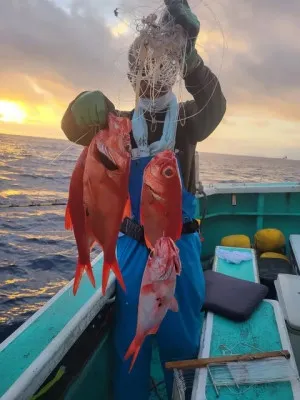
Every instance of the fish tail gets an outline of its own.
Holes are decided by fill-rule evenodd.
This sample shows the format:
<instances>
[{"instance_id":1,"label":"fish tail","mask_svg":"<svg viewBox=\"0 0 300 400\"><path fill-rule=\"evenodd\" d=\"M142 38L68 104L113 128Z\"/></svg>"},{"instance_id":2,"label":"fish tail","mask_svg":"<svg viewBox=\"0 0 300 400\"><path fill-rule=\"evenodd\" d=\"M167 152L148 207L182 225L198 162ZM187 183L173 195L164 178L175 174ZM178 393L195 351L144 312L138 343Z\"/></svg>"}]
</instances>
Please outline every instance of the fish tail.
<instances>
[{"instance_id":1,"label":"fish tail","mask_svg":"<svg viewBox=\"0 0 300 400\"><path fill-rule=\"evenodd\" d=\"M73 228L72 219L71 221L71 216L70 211L69 204L68 202L66 207L65 214L65 229L68 230L72 230Z\"/></svg>"},{"instance_id":2,"label":"fish tail","mask_svg":"<svg viewBox=\"0 0 300 400\"><path fill-rule=\"evenodd\" d=\"M89 263L85 265L85 269L88 277L94 288L96 287L95 277L94 276L92 268L90 261Z\"/></svg>"},{"instance_id":3,"label":"fish tail","mask_svg":"<svg viewBox=\"0 0 300 400\"><path fill-rule=\"evenodd\" d=\"M105 294L109 277L110 270L114 271L115 276L123 290L126 291L126 289L125 284L116 258L115 256L113 262L108 262L105 258L104 261L103 267L102 282L102 292L104 296Z\"/></svg>"},{"instance_id":4,"label":"fish tail","mask_svg":"<svg viewBox=\"0 0 300 400\"><path fill-rule=\"evenodd\" d=\"M129 372L131 372L141 347L143 340L141 340L141 338L136 336L133 340L128 349L124 357L125 361L126 360L132 356L133 356L133 358L130 367Z\"/></svg>"},{"instance_id":5,"label":"fish tail","mask_svg":"<svg viewBox=\"0 0 300 400\"><path fill-rule=\"evenodd\" d=\"M96 286L94 277L92 267L90 263L85 264L78 262L75 275L73 287L73 293L75 296L77 292L84 272L85 270L94 288Z\"/></svg>"}]
</instances>

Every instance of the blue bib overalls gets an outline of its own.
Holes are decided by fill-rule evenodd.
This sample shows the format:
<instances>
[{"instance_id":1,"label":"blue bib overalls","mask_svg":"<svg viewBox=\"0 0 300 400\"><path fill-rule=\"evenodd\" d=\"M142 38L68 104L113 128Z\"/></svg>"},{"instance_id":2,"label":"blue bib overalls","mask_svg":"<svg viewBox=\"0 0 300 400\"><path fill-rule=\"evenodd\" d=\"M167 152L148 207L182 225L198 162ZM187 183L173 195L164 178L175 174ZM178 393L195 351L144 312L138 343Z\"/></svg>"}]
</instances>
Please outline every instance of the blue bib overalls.
<instances>
[{"instance_id":1,"label":"blue bib overalls","mask_svg":"<svg viewBox=\"0 0 300 400\"><path fill-rule=\"evenodd\" d=\"M152 343L152 336L148 336L144 342L131 372L129 373L131 358L124 362L124 356L136 333L139 295L142 278L149 253L146 246L125 235L118 238L117 251L117 256L126 287L126 294L116 282L116 319L114 329L114 346L115 366L113 387L114 387L114 400L148 400L150 387L150 370ZM196 358L198 355L203 315L201 311L205 295L205 286L203 272L200 260L201 246L199 235L196 231L190 234L184 234L176 244L179 249L182 266L182 272L177 281L175 296L179 306L179 312L168 311L156 335L156 339L159 347L160 357L163 364L171 360ZM129 187L132 211L135 220L139 222L140 201L144 170L152 157L146 157L131 161L131 167ZM183 188L182 202L183 214L183 222L191 221L195 216L196 198ZM165 377L169 399L171 399L173 378L173 372L165 371Z\"/></svg>"}]
</instances>

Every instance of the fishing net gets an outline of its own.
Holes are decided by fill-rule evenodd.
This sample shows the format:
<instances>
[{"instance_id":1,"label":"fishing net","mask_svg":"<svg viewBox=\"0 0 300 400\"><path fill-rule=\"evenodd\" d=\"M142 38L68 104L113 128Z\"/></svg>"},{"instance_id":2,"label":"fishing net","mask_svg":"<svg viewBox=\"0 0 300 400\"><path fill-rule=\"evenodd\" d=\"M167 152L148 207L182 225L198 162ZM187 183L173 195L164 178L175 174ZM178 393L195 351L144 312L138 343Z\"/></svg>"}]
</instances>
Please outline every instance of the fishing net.
<instances>
[{"instance_id":1,"label":"fishing net","mask_svg":"<svg viewBox=\"0 0 300 400\"><path fill-rule=\"evenodd\" d=\"M147 18L143 18L140 25L136 26L139 32L139 36L134 41L129 51L129 78L136 92L136 98L138 101L140 90L140 82L142 78L147 84L145 91L149 89L150 94L153 99L159 95L162 88L169 88L174 85L179 74L183 70L182 66L186 47L187 38L182 28L178 25L176 25L174 19L166 12L156 24L157 14L150 14ZM164 19L167 22L163 24Z\"/></svg>"},{"instance_id":2,"label":"fishing net","mask_svg":"<svg viewBox=\"0 0 300 400\"><path fill-rule=\"evenodd\" d=\"M245 358L240 361L221 360L211 358L209 363L205 367L199 368L173 368L174 379L173 398L179 400L186 400L192 398L196 398L215 399L216 397L231 396L237 397L245 395L253 386L271 384L282 382L288 382L292 384L299 382L299 374L294 364L289 357L286 351L278 351L271 357L271 352L264 358L264 352L260 351L254 355L253 353L240 355L232 353L233 352L224 346L223 354L233 357L238 356ZM239 345L246 348L248 344L239 343ZM263 357L260 359L255 357Z\"/></svg>"},{"instance_id":3,"label":"fishing net","mask_svg":"<svg viewBox=\"0 0 300 400\"><path fill-rule=\"evenodd\" d=\"M197 38L189 38L183 28L177 24L163 2L154 0L150 5L140 4L133 7L125 5L115 8L115 17L127 32L122 35L122 46L119 50L114 65L116 69L116 79L121 80L116 97L116 107L121 110L132 108L137 105L139 97L145 94L153 100L171 87L176 95L181 108L185 106L183 102L191 98L185 87L184 80L187 71L186 60L190 53L190 41L195 42L195 48L204 61L219 78L222 67L225 48L225 36L220 22L212 7L203 2L188 1L192 11L197 16L201 23L200 33ZM217 83L208 82L207 85L212 84L211 95L208 102L202 108L186 118L191 118L204 110L211 98L216 87ZM213 44L209 40L210 34L213 38ZM123 78L126 70L128 79ZM177 121L182 122L179 116ZM145 84L141 87L141 81ZM218 46L214 45L218 41Z\"/></svg>"}]
</instances>

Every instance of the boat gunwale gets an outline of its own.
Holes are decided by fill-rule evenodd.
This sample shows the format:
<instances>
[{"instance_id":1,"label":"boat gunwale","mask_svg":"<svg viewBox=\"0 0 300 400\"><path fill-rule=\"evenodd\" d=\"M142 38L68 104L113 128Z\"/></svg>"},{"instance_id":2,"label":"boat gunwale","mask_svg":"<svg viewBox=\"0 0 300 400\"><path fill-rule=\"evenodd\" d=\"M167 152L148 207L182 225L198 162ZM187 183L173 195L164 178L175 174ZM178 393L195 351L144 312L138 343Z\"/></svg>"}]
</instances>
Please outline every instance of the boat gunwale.
<instances>
[{"instance_id":1,"label":"boat gunwale","mask_svg":"<svg viewBox=\"0 0 300 400\"><path fill-rule=\"evenodd\" d=\"M12 342L36 320L60 297L69 289L72 287L74 280L74 278L71 280L64 286L52 297L38 310L21 325L9 336L1 343L0 344L0 351L1 353L4 349L6 347ZM94 260L92 262L92 266L96 264L103 256L101 251L101 253L100 254L96 256Z\"/></svg>"},{"instance_id":2,"label":"boat gunwale","mask_svg":"<svg viewBox=\"0 0 300 400\"><path fill-rule=\"evenodd\" d=\"M43 350L2 395L1 400L26 400L35 393L69 350L89 324L107 302L115 290L115 280L113 275L110 275L106 294L103 296L101 290L96 290L94 294L84 303L67 323ZM73 279L42 307L1 344L2 351L33 323L61 296L67 291L71 289L74 279ZM93 266L103 258L102 252L91 262Z\"/></svg>"},{"instance_id":3,"label":"boat gunwale","mask_svg":"<svg viewBox=\"0 0 300 400\"><path fill-rule=\"evenodd\" d=\"M215 195L239 193L241 194L260 193L283 193L300 192L300 180L299 182L267 183L253 183L249 182L241 183L243 182L235 183L227 183L207 184L203 185L204 192L208 196ZM202 197L202 193L197 193L196 196L197 198Z\"/></svg>"}]
</instances>

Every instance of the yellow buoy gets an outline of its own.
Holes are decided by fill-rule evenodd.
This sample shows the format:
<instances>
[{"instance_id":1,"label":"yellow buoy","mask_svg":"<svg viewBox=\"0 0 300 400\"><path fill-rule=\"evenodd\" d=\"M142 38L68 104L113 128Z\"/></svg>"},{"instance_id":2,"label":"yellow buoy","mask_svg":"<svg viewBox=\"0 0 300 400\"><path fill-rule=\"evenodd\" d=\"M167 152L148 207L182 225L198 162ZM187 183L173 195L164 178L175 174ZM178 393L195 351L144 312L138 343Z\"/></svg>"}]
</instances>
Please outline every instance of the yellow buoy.
<instances>
[{"instance_id":1,"label":"yellow buoy","mask_svg":"<svg viewBox=\"0 0 300 400\"><path fill-rule=\"evenodd\" d=\"M285 260L289 262L289 261L288 257L283 254L278 253L274 252L265 252L260 255L260 258L274 258L281 259Z\"/></svg>"},{"instance_id":2,"label":"yellow buoy","mask_svg":"<svg viewBox=\"0 0 300 400\"><path fill-rule=\"evenodd\" d=\"M230 236L223 237L221 241L221 246L231 247L250 248L251 246L250 238L248 236L244 235L228 235Z\"/></svg>"},{"instance_id":3,"label":"yellow buoy","mask_svg":"<svg viewBox=\"0 0 300 400\"><path fill-rule=\"evenodd\" d=\"M280 230L268 228L269 229L264 229L257 231L255 235L254 236L255 247L259 250L263 252L276 252L276 250L280 250L284 248L285 244L285 238L283 234Z\"/></svg>"}]
</instances>

